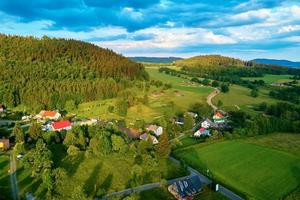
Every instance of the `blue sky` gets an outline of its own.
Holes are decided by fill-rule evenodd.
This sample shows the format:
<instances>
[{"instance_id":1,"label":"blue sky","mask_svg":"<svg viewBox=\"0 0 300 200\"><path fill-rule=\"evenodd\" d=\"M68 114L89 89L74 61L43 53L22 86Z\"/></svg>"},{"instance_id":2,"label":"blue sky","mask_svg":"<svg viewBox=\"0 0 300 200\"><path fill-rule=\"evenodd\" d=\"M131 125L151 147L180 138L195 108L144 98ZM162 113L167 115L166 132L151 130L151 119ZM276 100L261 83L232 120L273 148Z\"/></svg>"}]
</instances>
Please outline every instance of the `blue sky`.
<instances>
[{"instance_id":1,"label":"blue sky","mask_svg":"<svg viewBox=\"0 0 300 200\"><path fill-rule=\"evenodd\" d=\"M41 37L45 35L52 37L72 38L90 42L113 50L126 56L176 56L187 57L202 54L221 54L241 58L246 60L263 57L267 58L288 59L300 62L300 1L292 0L187 0L65 0L0 0L0 33Z\"/></svg>"}]
</instances>

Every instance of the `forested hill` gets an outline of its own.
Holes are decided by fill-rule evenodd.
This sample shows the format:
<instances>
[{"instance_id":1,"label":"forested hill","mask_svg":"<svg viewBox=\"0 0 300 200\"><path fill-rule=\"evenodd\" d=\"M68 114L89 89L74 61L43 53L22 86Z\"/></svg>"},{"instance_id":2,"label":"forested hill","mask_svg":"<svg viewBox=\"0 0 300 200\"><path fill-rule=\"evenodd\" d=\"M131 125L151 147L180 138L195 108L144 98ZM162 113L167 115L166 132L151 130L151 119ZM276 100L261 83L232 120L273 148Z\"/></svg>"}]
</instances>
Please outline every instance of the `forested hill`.
<instances>
[{"instance_id":1,"label":"forested hill","mask_svg":"<svg viewBox=\"0 0 300 200\"><path fill-rule=\"evenodd\" d=\"M217 67L222 66L220 67L233 66L243 66L245 65L244 62L238 59L223 56L219 55L204 55L202 56L197 56L186 59L176 61L176 65L180 66L181 67Z\"/></svg>"},{"instance_id":2,"label":"forested hill","mask_svg":"<svg viewBox=\"0 0 300 200\"><path fill-rule=\"evenodd\" d=\"M183 58L175 57L127 57L130 59L137 62L141 62L158 63L171 63L178 60L180 60Z\"/></svg>"},{"instance_id":3,"label":"forested hill","mask_svg":"<svg viewBox=\"0 0 300 200\"><path fill-rule=\"evenodd\" d=\"M24 37L0 35L0 102L10 106L16 106L20 104L26 105L31 110L37 110L41 108L56 108L63 109L66 102L70 100L75 102L90 101L105 98L110 98L116 96L118 92L128 86L130 81L140 79L147 79L148 75L143 66L111 51L88 43L72 40L43 38L39 39L31 37Z\"/></svg>"},{"instance_id":4,"label":"forested hill","mask_svg":"<svg viewBox=\"0 0 300 200\"><path fill-rule=\"evenodd\" d=\"M300 62L295 62L287 60L280 60L274 59L270 59L258 58L260 59L256 59L252 60L253 62L265 64L281 66L295 68L300 68Z\"/></svg>"}]
</instances>

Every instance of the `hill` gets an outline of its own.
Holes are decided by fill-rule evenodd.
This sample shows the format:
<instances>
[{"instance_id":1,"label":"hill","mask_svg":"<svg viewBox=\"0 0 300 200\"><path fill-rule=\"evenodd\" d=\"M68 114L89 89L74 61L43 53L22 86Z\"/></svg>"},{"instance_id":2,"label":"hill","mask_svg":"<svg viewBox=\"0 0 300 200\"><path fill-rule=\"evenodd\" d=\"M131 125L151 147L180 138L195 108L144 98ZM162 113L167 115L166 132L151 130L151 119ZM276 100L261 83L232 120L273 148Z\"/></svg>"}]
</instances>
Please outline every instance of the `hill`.
<instances>
[{"instance_id":1,"label":"hill","mask_svg":"<svg viewBox=\"0 0 300 200\"><path fill-rule=\"evenodd\" d=\"M127 57L131 60L137 62L141 62L158 63L171 63L178 60L180 60L183 58L175 57Z\"/></svg>"},{"instance_id":2,"label":"hill","mask_svg":"<svg viewBox=\"0 0 300 200\"><path fill-rule=\"evenodd\" d=\"M31 37L25 37L0 35L0 102L4 103L10 106L16 106L20 104L24 104L35 109L46 108L63 108L66 101L70 100L81 101L89 101L97 99L110 98L116 96L117 92L128 85L122 80L147 79L148 75L143 66L113 52L113 51L99 47L89 43L74 40L58 39L52 39L45 37L39 39Z\"/></svg>"},{"instance_id":3,"label":"hill","mask_svg":"<svg viewBox=\"0 0 300 200\"><path fill-rule=\"evenodd\" d=\"M263 64L274 65L287 67L296 68L300 68L300 62L295 62L287 60L283 60L269 59L260 58L252 60L254 62Z\"/></svg>"},{"instance_id":4,"label":"hill","mask_svg":"<svg viewBox=\"0 0 300 200\"><path fill-rule=\"evenodd\" d=\"M239 66L243 66L245 65L243 61L241 60L229 57L227 57L219 55L203 55L201 56L197 56L186 59L176 61L176 65L180 66L181 67L197 67L195 68L204 67L220 67Z\"/></svg>"}]
</instances>

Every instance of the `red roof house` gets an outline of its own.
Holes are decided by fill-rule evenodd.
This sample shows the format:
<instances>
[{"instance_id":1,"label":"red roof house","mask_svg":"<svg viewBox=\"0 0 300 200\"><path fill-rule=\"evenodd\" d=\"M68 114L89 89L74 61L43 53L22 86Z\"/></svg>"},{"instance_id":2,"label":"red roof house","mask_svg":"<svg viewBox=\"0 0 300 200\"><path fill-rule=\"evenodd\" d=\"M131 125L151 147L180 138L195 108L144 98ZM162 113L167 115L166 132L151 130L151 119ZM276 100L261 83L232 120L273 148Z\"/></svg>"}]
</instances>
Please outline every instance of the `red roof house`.
<instances>
[{"instance_id":1,"label":"red roof house","mask_svg":"<svg viewBox=\"0 0 300 200\"><path fill-rule=\"evenodd\" d=\"M56 131L66 130L70 130L72 126L71 122L67 120L64 121L54 122L51 124L53 130Z\"/></svg>"}]
</instances>

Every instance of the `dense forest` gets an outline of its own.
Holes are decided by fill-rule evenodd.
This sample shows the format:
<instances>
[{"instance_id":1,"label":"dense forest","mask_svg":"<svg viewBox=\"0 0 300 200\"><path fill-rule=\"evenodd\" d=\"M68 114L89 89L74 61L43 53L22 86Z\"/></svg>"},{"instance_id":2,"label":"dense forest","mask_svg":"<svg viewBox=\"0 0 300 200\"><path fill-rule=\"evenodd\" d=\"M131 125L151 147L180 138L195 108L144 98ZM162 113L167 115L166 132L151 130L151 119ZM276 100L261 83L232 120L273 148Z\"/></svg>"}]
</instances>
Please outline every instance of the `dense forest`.
<instances>
[{"instance_id":1,"label":"dense forest","mask_svg":"<svg viewBox=\"0 0 300 200\"><path fill-rule=\"evenodd\" d=\"M57 39L53 39L46 37L41 38L0 35L0 101L10 106L16 106L20 104L26 105L31 109L37 110L44 107L61 108L68 99L72 99L77 102L84 101L89 101L99 99L115 97L119 91L130 85L133 80L145 80L149 78L143 66L115 53L110 50L101 48L92 44L74 40Z\"/></svg>"},{"instance_id":2,"label":"dense forest","mask_svg":"<svg viewBox=\"0 0 300 200\"><path fill-rule=\"evenodd\" d=\"M283 67L274 65L262 64L250 61L244 61L234 58L217 55L206 55L202 56L197 56L190 58L176 61L175 65L182 68L183 71L185 71L196 74L198 76L200 76L215 79L227 79L234 76L245 77L245 76L252 77L263 76L263 74L288 74L299 75L300 71L299 69Z\"/></svg>"}]
</instances>

